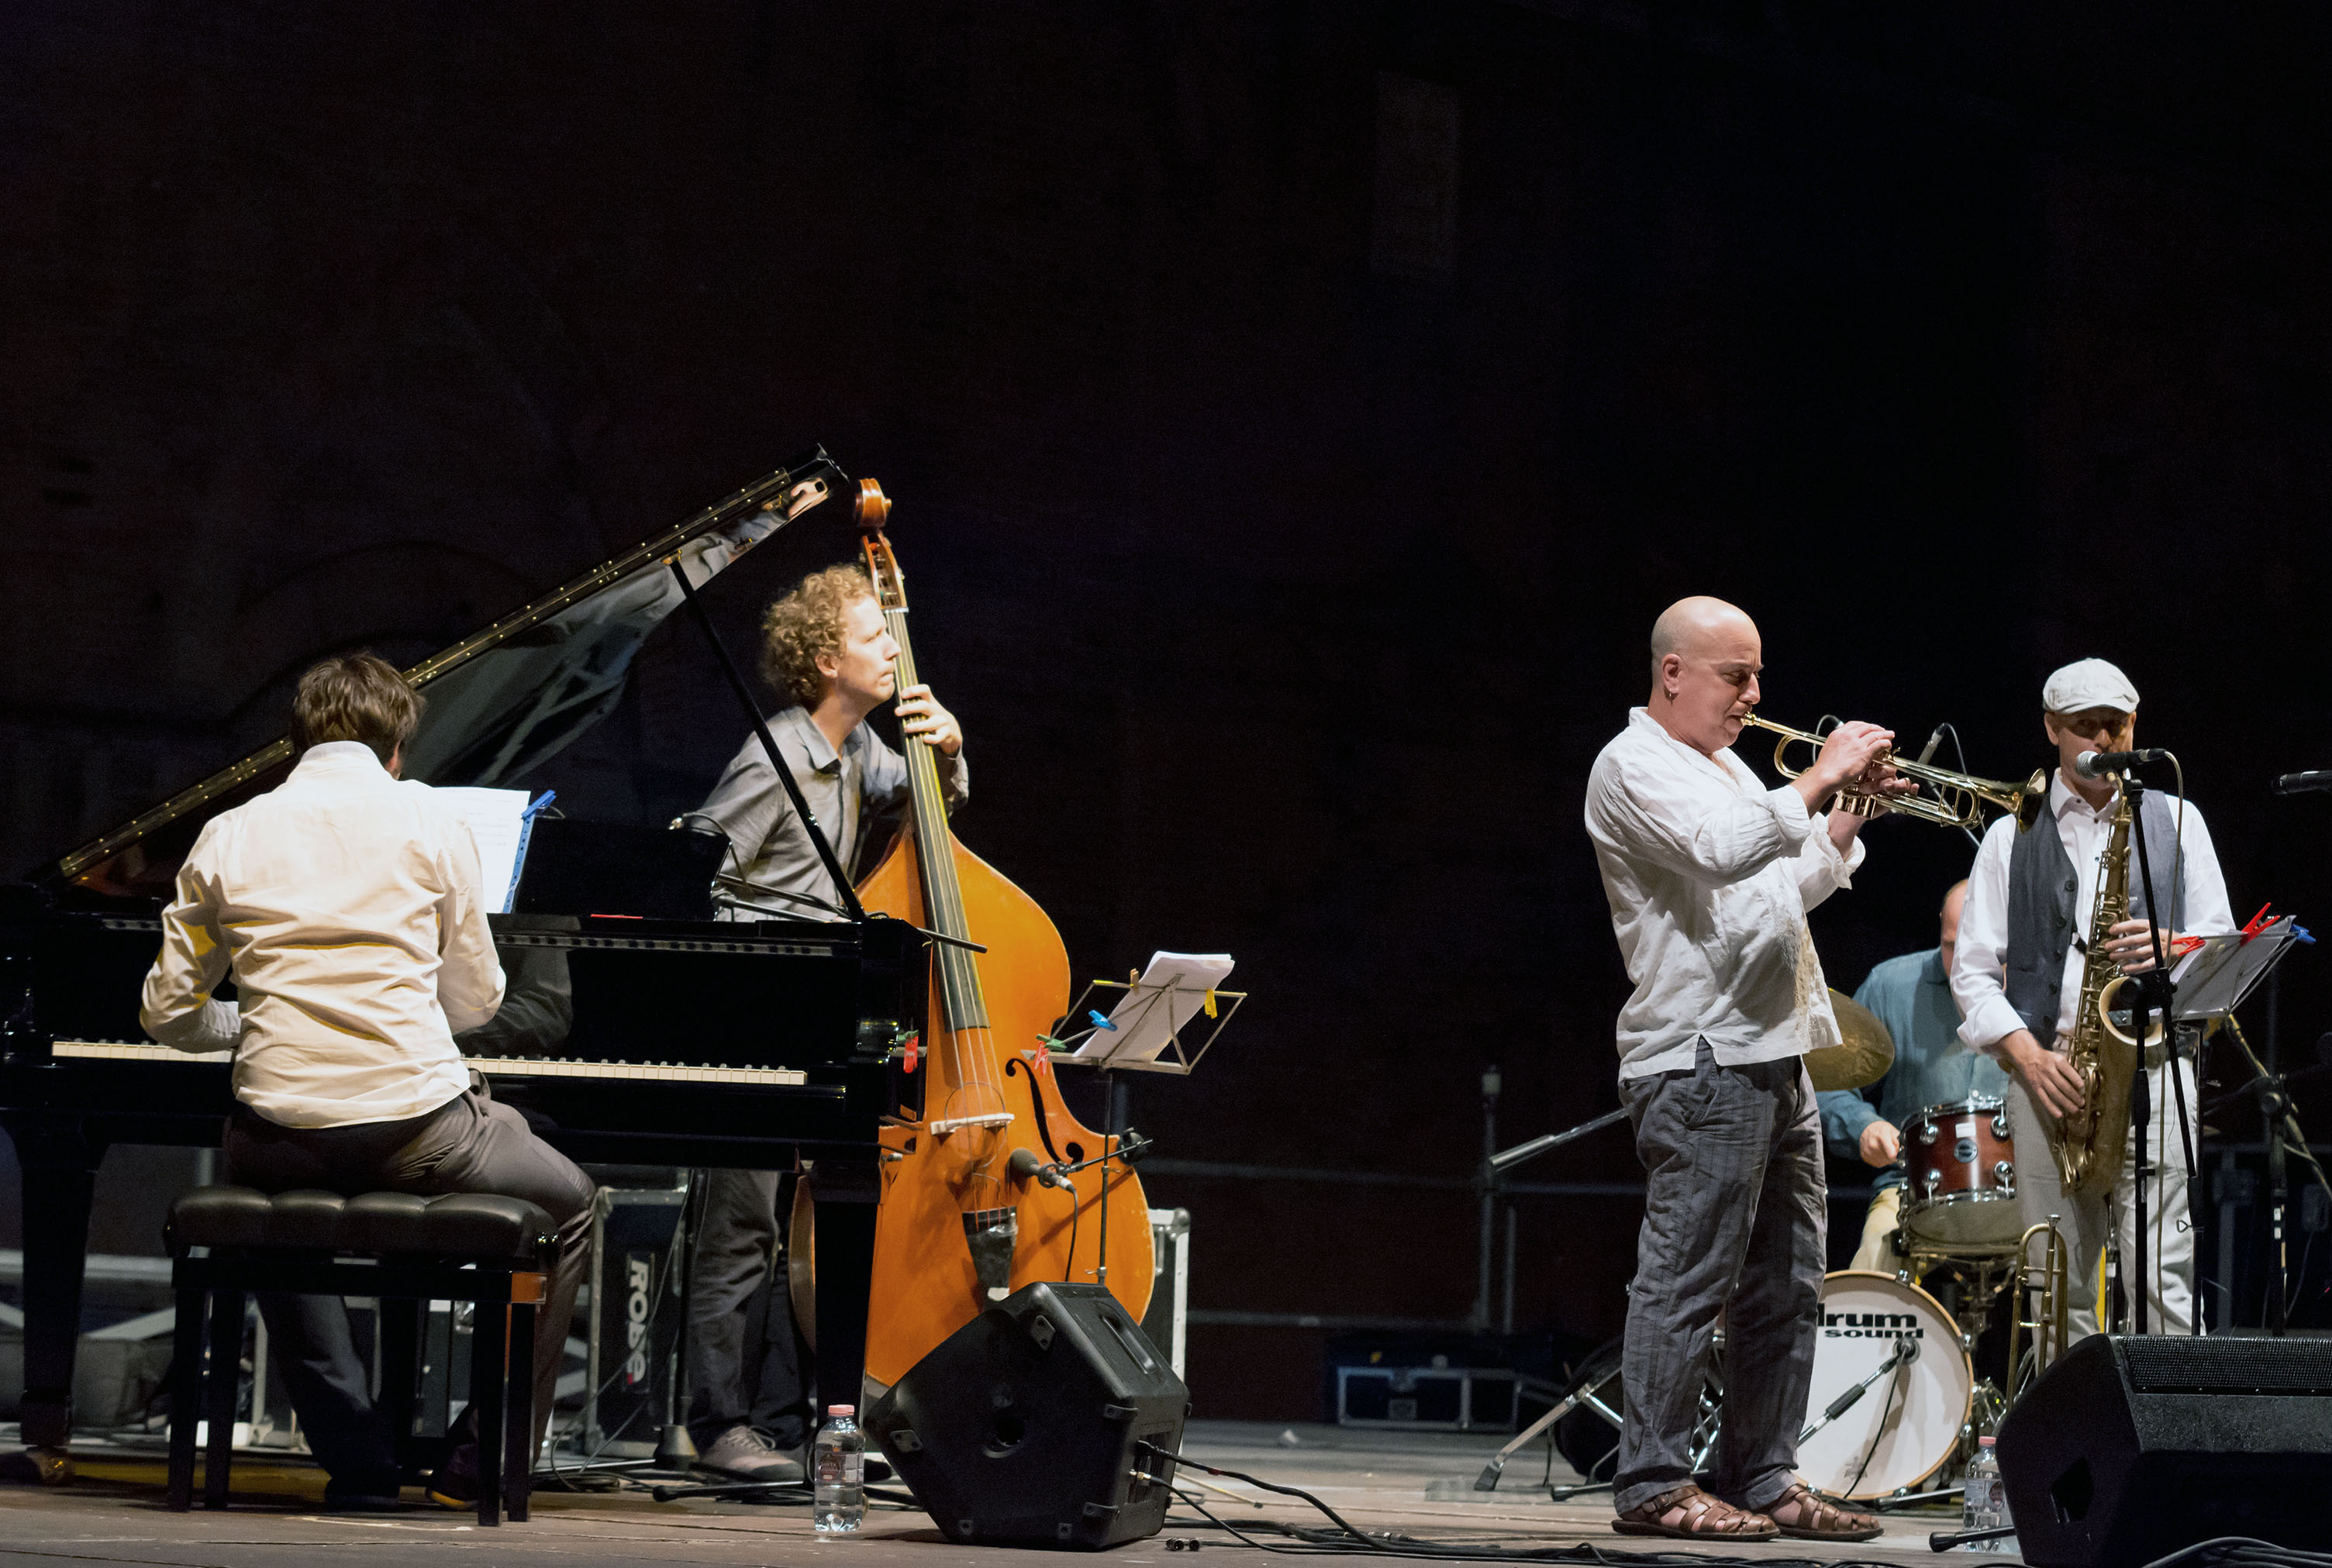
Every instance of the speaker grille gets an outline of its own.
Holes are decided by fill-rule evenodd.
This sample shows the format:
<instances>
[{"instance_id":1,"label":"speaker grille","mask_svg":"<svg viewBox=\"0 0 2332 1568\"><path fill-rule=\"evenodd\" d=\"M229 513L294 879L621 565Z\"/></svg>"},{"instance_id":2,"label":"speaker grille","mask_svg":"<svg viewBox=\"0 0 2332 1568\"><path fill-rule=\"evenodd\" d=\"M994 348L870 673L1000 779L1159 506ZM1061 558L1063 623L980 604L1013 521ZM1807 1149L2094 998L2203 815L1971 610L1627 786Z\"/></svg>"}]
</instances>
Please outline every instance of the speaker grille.
<instances>
[{"instance_id":1,"label":"speaker grille","mask_svg":"<svg viewBox=\"0 0 2332 1568\"><path fill-rule=\"evenodd\" d=\"M2204 1339L2152 1335L2118 1340L2133 1392L2260 1393L2332 1395L2332 1343L2300 1339Z\"/></svg>"}]
</instances>

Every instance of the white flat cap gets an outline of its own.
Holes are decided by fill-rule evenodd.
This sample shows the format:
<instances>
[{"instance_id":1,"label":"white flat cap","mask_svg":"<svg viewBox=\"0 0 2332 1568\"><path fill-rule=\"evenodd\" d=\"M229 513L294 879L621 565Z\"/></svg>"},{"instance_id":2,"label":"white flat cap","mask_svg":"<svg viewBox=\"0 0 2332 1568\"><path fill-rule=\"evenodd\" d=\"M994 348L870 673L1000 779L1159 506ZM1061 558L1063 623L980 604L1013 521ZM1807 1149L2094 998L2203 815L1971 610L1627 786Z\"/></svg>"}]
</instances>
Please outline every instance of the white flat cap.
<instances>
[{"instance_id":1,"label":"white flat cap","mask_svg":"<svg viewBox=\"0 0 2332 1568\"><path fill-rule=\"evenodd\" d=\"M2072 714L2094 708L2107 708L2125 712L2134 712L2138 704L2138 694L2127 674L2115 664L2098 658L2086 658L2061 667L2047 678L2042 693L2044 709L2051 713Z\"/></svg>"}]
</instances>

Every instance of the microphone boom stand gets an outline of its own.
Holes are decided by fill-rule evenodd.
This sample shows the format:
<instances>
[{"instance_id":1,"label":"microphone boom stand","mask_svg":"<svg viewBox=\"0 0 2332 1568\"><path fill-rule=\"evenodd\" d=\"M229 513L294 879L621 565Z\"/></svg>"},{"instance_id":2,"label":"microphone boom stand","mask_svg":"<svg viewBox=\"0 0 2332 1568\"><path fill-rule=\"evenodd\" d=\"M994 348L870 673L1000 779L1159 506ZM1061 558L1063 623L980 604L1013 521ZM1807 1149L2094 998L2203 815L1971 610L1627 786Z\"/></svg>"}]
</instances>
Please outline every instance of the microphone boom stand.
<instances>
[{"instance_id":1,"label":"microphone boom stand","mask_svg":"<svg viewBox=\"0 0 2332 1568\"><path fill-rule=\"evenodd\" d=\"M2147 1289L2147 1178L2151 1173L2149 1134L2153 1119L2151 1087L2145 1058L2146 1022L2158 1011L2162 1020L2165 1056L2184 1120L2184 1088L2177 1079L2178 1038L2165 940L2163 933L2164 906L2156 896L2141 809L2146 786L2127 771L2121 780L2135 827L2140 882L2146 899L2149 934L2154 951L2154 967L2131 978L2138 997L2132 1009L2132 1031L2138 1040L2131 1093L2131 1111L2135 1155L2133 1166L2135 1205L2133 1236L2135 1257L2129 1278L2135 1333L2148 1334ZM2199 1331L2200 1311L2193 1308L2192 1328ZM2090 932L2092 942L2110 933ZM2191 1152L2188 1177L2192 1184Z\"/></svg>"}]
</instances>

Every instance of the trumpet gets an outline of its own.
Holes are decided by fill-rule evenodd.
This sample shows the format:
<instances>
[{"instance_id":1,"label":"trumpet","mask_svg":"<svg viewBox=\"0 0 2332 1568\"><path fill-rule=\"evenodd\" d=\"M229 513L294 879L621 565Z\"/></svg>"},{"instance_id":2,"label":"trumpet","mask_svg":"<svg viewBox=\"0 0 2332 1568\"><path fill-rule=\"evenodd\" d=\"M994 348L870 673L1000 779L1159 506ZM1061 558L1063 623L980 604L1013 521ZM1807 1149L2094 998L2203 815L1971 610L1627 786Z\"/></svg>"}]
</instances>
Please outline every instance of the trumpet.
<instances>
[{"instance_id":1,"label":"trumpet","mask_svg":"<svg viewBox=\"0 0 2332 1568\"><path fill-rule=\"evenodd\" d=\"M1836 808L1855 816L1870 817L1880 808L1947 827L1980 832L1984 826L1982 812L1986 806L2017 817L2020 833L2029 825L2022 810L2027 801L2045 796L2049 782L2045 770L2038 770L2021 785L1979 778L1904 759L1888 751L1878 760L1934 792L1888 799L1845 786L1836 797ZM1743 723L1780 735L1773 755L1773 767L1786 779L1797 779L1805 770L1789 766L1785 754L1792 744L1803 743L1818 754L1824 738L1763 720L1753 712L1744 716Z\"/></svg>"}]
</instances>

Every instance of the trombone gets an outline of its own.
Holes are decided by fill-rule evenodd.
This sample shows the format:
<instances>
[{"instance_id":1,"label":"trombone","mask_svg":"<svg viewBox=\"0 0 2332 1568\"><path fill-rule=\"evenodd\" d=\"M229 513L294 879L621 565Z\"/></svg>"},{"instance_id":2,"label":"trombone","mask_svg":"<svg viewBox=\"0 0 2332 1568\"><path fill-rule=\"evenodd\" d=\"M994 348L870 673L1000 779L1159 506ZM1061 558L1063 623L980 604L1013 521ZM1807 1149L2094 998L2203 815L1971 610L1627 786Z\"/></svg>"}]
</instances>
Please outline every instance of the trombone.
<instances>
[{"instance_id":1,"label":"trombone","mask_svg":"<svg viewBox=\"0 0 2332 1568\"><path fill-rule=\"evenodd\" d=\"M2021 785L1983 779L1901 758L1890 751L1880 757L1900 775L1913 779L1935 792L1887 799L1847 787L1839 791L1835 807L1855 816L1869 817L1879 808L1976 834L1983 828L1983 808L1990 807L2017 817L2020 833L2028 826L2022 812L2026 801L2044 796L2049 786L2046 771L2038 770ZM1789 766L1785 755L1791 745L1802 743L1818 753L1825 738L1766 721L1753 712L1744 715L1742 722L1780 735L1773 755L1773 767L1786 779L1797 779L1805 770Z\"/></svg>"},{"instance_id":2,"label":"trombone","mask_svg":"<svg viewBox=\"0 0 2332 1568\"><path fill-rule=\"evenodd\" d=\"M2026 1228L2018 1243L2013 1267L2009 1346L2009 1403L2012 1406L2031 1385L2069 1345L2069 1246L2052 1214L2047 1221ZM2036 1269L2031 1253L2031 1245L2036 1238L2043 1238L2042 1257ZM2025 1371L2020 1341L2030 1334L2031 1372Z\"/></svg>"}]
</instances>

